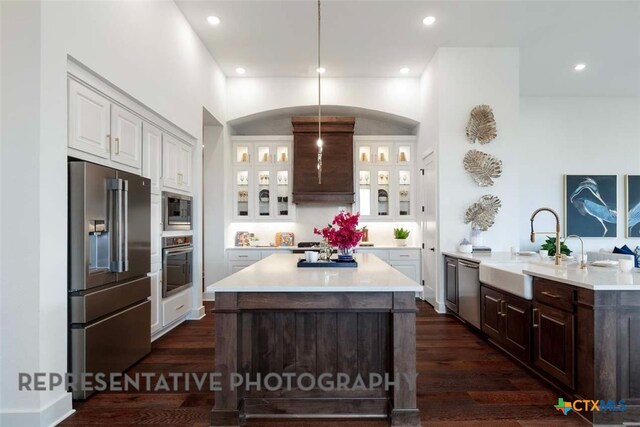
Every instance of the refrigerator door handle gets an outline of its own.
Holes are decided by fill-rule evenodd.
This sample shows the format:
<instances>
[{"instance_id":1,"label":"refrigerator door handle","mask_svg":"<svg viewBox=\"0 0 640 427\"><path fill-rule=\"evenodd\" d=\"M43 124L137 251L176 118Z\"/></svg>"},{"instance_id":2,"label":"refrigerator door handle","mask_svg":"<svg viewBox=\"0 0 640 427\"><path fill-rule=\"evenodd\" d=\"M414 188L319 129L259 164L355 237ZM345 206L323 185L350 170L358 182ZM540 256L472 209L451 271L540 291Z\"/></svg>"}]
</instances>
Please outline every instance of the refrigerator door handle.
<instances>
[{"instance_id":1,"label":"refrigerator door handle","mask_svg":"<svg viewBox=\"0 0 640 427\"><path fill-rule=\"evenodd\" d=\"M123 190L122 192L123 183L123 179L113 179L109 181L109 188L112 192L114 201L113 212L115 219L113 222L114 226L113 228L115 240L112 240L115 256L111 263L111 272L125 272L123 262L124 258L123 251Z\"/></svg>"},{"instance_id":2,"label":"refrigerator door handle","mask_svg":"<svg viewBox=\"0 0 640 427\"><path fill-rule=\"evenodd\" d=\"M128 180L122 180L122 186L121 195L123 207L123 216L124 224L123 228L122 249L123 255L122 262L122 268L125 272L129 270L128 249L128 235L129 223L128 200Z\"/></svg>"}]
</instances>

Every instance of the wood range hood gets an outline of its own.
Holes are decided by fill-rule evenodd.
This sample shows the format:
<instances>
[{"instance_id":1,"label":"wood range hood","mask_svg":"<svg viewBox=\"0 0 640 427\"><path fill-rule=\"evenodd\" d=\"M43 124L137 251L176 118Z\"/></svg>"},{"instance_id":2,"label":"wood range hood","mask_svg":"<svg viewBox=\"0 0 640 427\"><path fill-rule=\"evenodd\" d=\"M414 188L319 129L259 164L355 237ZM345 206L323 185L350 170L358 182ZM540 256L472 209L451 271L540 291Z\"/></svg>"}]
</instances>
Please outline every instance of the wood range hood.
<instances>
[{"instance_id":1,"label":"wood range hood","mask_svg":"<svg viewBox=\"0 0 640 427\"><path fill-rule=\"evenodd\" d=\"M298 204L331 204L342 205L354 203L353 132L354 134L355 117L338 117L332 116L322 117L323 162L322 175L322 183L318 184L317 161L318 117L308 116L292 117L294 142L293 171L293 183L292 202Z\"/></svg>"}]
</instances>

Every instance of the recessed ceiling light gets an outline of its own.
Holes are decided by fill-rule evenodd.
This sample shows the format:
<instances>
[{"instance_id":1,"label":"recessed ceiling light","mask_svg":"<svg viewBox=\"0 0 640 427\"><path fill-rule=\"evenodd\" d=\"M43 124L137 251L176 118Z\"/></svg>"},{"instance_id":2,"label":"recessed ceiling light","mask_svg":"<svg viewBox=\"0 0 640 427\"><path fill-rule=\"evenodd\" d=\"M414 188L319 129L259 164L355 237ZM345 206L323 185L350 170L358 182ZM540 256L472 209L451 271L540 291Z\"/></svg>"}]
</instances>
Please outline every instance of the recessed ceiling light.
<instances>
[{"instance_id":1,"label":"recessed ceiling light","mask_svg":"<svg viewBox=\"0 0 640 427\"><path fill-rule=\"evenodd\" d=\"M326 69L324 67L320 67L316 69L316 72L320 74L322 74L326 72Z\"/></svg>"},{"instance_id":2,"label":"recessed ceiling light","mask_svg":"<svg viewBox=\"0 0 640 427\"><path fill-rule=\"evenodd\" d=\"M432 25L436 22L436 18L433 16L427 16L422 21L424 25L428 26Z\"/></svg>"},{"instance_id":3,"label":"recessed ceiling light","mask_svg":"<svg viewBox=\"0 0 640 427\"><path fill-rule=\"evenodd\" d=\"M239 67L235 69L236 73L239 74L245 74L246 70L244 68L240 67Z\"/></svg>"},{"instance_id":4,"label":"recessed ceiling light","mask_svg":"<svg viewBox=\"0 0 640 427\"><path fill-rule=\"evenodd\" d=\"M399 70L399 72L402 74L407 74L410 70L409 68L405 67L404 67Z\"/></svg>"},{"instance_id":5,"label":"recessed ceiling light","mask_svg":"<svg viewBox=\"0 0 640 427\"><path fill-rule=\"evenodd\" d=\"M221 23L220 17L214 16L213 15L208 17L207 18L208 23L215 26Z\"/></svg>"},{"instance_id":6,"label":"recessed ceiling light","mask_svg":"<svg viewBox=\"0 0 640 427\"><path fill-rule=\"evenodd\" d=\"M581 71L585 70L586 66L585 64L581 63L574 65L574 70L577 71Z\"/></svg>"}]
</instances>

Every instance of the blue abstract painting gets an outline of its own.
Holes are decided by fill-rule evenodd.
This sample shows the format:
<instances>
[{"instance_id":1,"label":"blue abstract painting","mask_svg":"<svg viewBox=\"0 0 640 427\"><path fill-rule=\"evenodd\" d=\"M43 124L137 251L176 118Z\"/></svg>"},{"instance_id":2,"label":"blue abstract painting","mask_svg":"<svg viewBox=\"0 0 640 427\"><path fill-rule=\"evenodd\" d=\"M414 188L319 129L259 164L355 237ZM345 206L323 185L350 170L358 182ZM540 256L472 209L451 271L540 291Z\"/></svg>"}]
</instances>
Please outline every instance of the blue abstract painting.
<instances>
[{"instance_id":1,"label":"blue abstract painting","mask_svg":"<svg viewBox=\"0 0 640 427\"><path fill-rule=\"evenodd\" d=\"M626 199L627 221L627 228L626 237L640 237L640 175L626 175Z\"/></svg>"},{"instance_id":2,"label":"blue abstract painting","mask_svg":"<svg viewBox=\"0 0 640 427\"><path fill-rule=\"evenodd\" d=\"M566 235L575 234L584 237L617 237L617 175L565 175L565 225Z\"/></svg>"}]
</instances>

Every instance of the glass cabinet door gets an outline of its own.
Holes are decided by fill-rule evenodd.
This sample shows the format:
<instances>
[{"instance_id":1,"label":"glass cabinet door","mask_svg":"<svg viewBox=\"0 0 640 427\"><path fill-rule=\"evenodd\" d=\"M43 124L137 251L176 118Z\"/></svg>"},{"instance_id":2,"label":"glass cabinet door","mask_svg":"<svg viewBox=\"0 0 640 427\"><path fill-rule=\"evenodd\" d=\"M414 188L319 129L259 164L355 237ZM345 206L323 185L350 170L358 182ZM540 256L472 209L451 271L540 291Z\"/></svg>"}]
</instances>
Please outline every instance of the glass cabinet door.
<instances>
[{"instance_id":1,"label":"glass cabinet door","mask_svg":"<svg viewBox=\"0 0 640 427\"><path fill-rule=\"evenodd\" d=\"M375 163L383 165L388 164L393 161L391 157L392 155L392 151L390 145L384 144L376 144Z\"/></svg>"},{"instance_id":2,"label":"glass cabinet door","mask_svg":"<svg viewBox=\"0 0 640 427\"><path fill-rule=\"evenodd\" d=\"M389 170L378 170L376 179L377 185L377 207L376 211L378 216L390 216L390 174Z\"/></svg>"},{"instance_id":3,"label":"glass cabinet door","mask_svg":"<svg viewBox=\"0 0 640 427\"><path fill-rule=\"evenodd\" d=\"M236 183L235 181L236 192L235 196L236 202L235 211L235 215L239 217L249 217L249 204L250 174L248 170L240 170L236 172Z\"/></svg>"},{"instance_id":4,"label":"glass cabinet door","mask_svg":"<svg viewBox=\"0 0 640 427\"><path fill-rule=\"evenodd\" d=\"M398 193L399 207L398 216L411 216L413 207L412 193L411 182L411 174L410 170L398 170Z\"/></svg>"},{"instance_id":5,"label":"glass cabinet door","mask_svg":"<svg viewBox=\"0 0 640 427\"><path fill-rule=\"evenodd\" d=\"M275 153L275 159L276 163L281 164L288 164L290 161L290 146L288 145L283 145L279 144L276 146Z\"/></svg>"},{"instance_id":6,"label":"glass cabinet door","mask_svg":"<svg viewBox=\"0 0 640 427\"><path fill-rule=\"evenodd\" d=\"M249 164L251 161L251 156L250 149L251 151L251 146L247 144L234 144L234 162L237 164Z\"/></svg>"},{"instance_id":7,"label":"glass cabinet door","mask_svg":"<svg viewBox=\"0 0 640 427\"><path fill-rule=\"evenodd\" d=\"M411 145L407 144L403 144L401 143L397 145L397 161L400 165L401 164L411 163L412 161Z\"/></svg>"},{"instance_id":8,"label":"glass cabinet door","mask_svg":"<svg viewBox=\"0 0 640 427\"><path fill-rule=\"evenodd\" d=\"M372 155L372 150L370 145L359 145L358 148L357 155L357 159L358 163L365 164L370 164L373 162Z\"/></svg>"},{"instance_id":9,"label":"glass cabinet door","mask_svg":"<svg viewBox=\"0 0 640 427\"><path fill-rule=\"evenodd\" d=\"M289 170L278 170L276 173L276 182L275 184L276 188L275 192L277 198L275 202L276 204L275 212L277 217L286 217L290 215L291 208L290 199L290 177Z\"/></svg>"},{"instance_id":10,"label":"glass cabinet door","mask_svg":"<svg viewBox=\"0 0 640 427\"><path fill-rule=\"evenodd\" d=\"M270 185L271 171L267 170L259 170L257 174L257 178L255 200L257 200L257 216L263 217L271 215L270 206L271 196Z\"/></svg>"},{"instance_id":11,"label":"glass cabinet door","mask_svg":"<svg viewBox=\"0 0 640 427\"><path fill-rule=\"evenodd\" d=\"M372 179L372 175L370 170L360 170L358 180L358 195L359 211L362 216L372 216L372 190L373 186Z\"/></svg>"},{"instance_id":12,"label":"glass cabinet door","mask_svg":"<svg viewBox=\"0 0 640 427\"><path fill-rule=\"evenodd\" d=\"M272 163L273 159L272 146L267 144L260 144L259 142L256 146L256 163L259 164L266 165Z\"/></svg>"}]
</instances>

